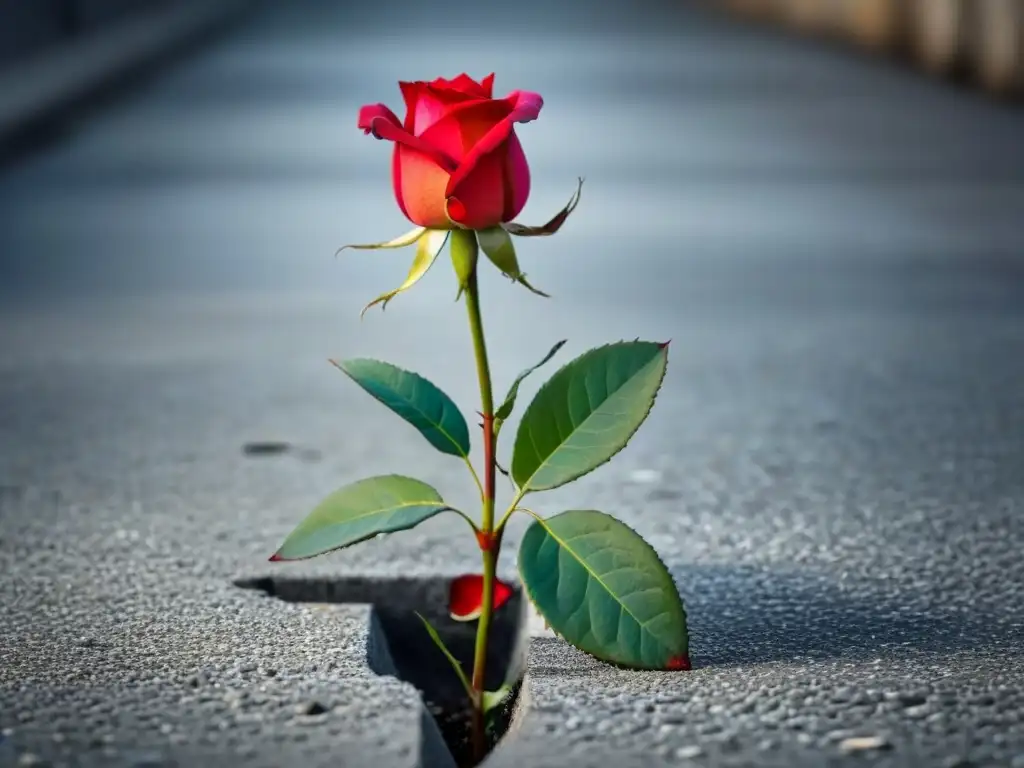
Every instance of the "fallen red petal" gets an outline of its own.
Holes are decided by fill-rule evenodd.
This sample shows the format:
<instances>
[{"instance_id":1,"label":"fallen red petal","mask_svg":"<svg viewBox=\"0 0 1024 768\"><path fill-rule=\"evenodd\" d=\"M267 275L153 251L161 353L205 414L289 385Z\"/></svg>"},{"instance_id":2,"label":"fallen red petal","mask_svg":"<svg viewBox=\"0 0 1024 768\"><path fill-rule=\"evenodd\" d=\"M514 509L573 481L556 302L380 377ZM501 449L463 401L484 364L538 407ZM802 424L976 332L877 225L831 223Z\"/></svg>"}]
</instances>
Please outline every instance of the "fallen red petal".
<instances>
[{"instance_id":1,"label":"fallen red petal","mask_svg":"<svg viewBox=\"0 0 1024 768\"><path fill-rule=\"evenodd\" d=\"M457 621L467 622L479 618L482 609L483 589L483 577L479 574L468 574L454 578L450 585L449 602L449 609L451 618ZM496 580L494 590L493 609L499 608L512 596L513 588L500 580Z\"/></svg>"},{"instance_id":2,"label":"fallen red petal","mask_svg":"<svg viewBox=\"0 0 1024 768\"><path fill-rule=\"evenodd\" d=\"M670 658L665 667L670 670L682 670L686 671L691 670L691 663L688 654L682 654Z\"/></svg>"}]
</instances>

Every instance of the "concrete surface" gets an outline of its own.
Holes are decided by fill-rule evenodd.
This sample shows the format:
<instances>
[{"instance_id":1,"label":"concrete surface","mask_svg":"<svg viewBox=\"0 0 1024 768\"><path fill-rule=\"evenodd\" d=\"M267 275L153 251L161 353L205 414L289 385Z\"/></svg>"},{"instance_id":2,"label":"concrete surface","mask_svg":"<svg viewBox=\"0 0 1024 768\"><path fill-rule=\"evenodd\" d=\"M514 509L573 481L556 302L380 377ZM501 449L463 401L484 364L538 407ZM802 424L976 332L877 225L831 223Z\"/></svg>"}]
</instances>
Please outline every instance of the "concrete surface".
<instances>
[{"instance_id":1,"label":"concrete surface","mask_svg":"<svg viewBox=\"0 0 1024 768\"><path fill-rule=\"evenodd\" d=\"M365 672L365 608L351 608L345 621L232 586L232 578L273 572L265 559L315 502L341 484L375 472L402 471L430 480L452 501L473 498L466 473L350 385L325 358L372 354L425 373L471 411L475 408L469 339L446 264L360 325L358 308L403 278L410 253L332 253L340 244L389 238L408 229L390 196L388 149L354 128L361 103L400 104L397 79L497 71L497 90L536 89L547 99L540 120L519 131L535 175L523 222L539 223L569 199L577 175L587 176L581 205L558 237L523 243L519 254L532 282L555 297L547 302L490 274L482 287L496 379L505 382L564 337L563 361L603 341L636 337L673 340L668 375L652 417L625 453L581 483L533 500L539 512L591 505L620 516L653 542L677 578L690 615L695 672L651 675L608 670L550 638L533 641L527 715L491 765L1024 766L1024 563L1024 281L1024 116L894 68L736 25L681 4L594 5L583 17L550 3L521 2L514 14L456 5L445 20L424 7L282 3L0 178L0 562L4 631L0 648L0 761L82 765L222 765L243 754L250 765L413 765L417 758L419 710L412 689ZM458 573L473 567L473 545L457 517L441 517L414 531L280 570L290 574ZM289 440L297 449L279 456L245 456L250 440ZM508 574L525 521L514 523L502 564ZM848 752L851 737L874 738L883 748ZM314 701L331 708L324 716L299 715Z\"/></svg>"}]
</instances>

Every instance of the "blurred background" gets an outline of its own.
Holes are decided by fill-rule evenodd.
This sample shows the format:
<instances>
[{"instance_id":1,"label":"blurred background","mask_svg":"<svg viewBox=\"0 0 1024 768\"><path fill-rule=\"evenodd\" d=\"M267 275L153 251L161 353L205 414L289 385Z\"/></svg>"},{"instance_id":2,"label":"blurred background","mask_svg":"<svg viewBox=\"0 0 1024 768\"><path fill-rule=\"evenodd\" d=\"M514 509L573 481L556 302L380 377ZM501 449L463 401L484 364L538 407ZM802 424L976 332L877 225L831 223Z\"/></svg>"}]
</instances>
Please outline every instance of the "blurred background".
<instances>
[{"instance_id":1,"label":"blurred background","mask_svg":"<svg viewBox=\"0 0 1024 768\"><path fill-rule=\"evenodd\" d=\"M428 374L468 408L476 401L465 322L444 257L419 285L359 323L359 308L404 278L411 252L335 252L343 243L384 241L409 229L390 191L390 147L355 128L360 105L382 102L402 113L398 80L496 72L496 91L537 90L546 100L539 120L517 129L532 167L532 195L519 221L539 225L561 208L584 175L582 203L558 236L520 242L520 260L532 283L553 296L545 301L489 272L484 278L486 321L500 383L567 337L566 358L612 338L672 338L677 345L659 419L599 482L625 483L634 469L680 474L687 515L672 505L646 519L687 559L773 552L788 562L836 558L830 531L855 523L856 514L838 502L856 492L873 504L886 493L975 502L1019 493L1024 406L1024 114L1014 98L1022 74L1020 1L793 0L593 2L583 6L527 0L514 4L247 0L0 0L0 438L0 473L11 483L61 487L98 498L125 492L150 501L172 487L188 509L221 508L226 487L244 480L246 499L222 523L258 554L326 491L373 468L415 461L444 478L461 474L408 439L382 443L375 431L396 428L329 368L325 358L373 355ZM239 447L259 439L306 446L309 466L249 464ZM792 505L809 494L806 540L793 540ZM451 563L444 550L426 548L424 567ZM369 564L382 550L355 550L346 563ZM879 547L895 540L891 528L879 528ZM703 538L684 534L695 524L711 526ZM250 523L264 513L270 532Z\"/></svg>"},{"instance_id":2,"label":"blurred background","mask_svg":"<svg viewBox=\"0 0 1024 768\"><path fill-rule=\"evenodd\" d=\"M359 321L360 308L404 279L411 251L335 251L344 244L386 241L409 230L390 189L391 146L356 129L359 107L382 102L403 115L398 81L496 73L496 95L523 88L545 97L539 120L516 128L532 169L532 193L519 222L540 225L562 208L585 176L581 203L557 236L517 241L520 264L546 300L484 268L483 315L498 391L563 338L569 341L546 371L594 346L623 338L672 339L669 371L652 415L622 455L578 483L536 499L538 513L594 506L627 521L658 549L685 597L701 674L687 719L746 722L754 746L770 735L796 743L811 720L830 730L816 688L869 691L842 715L842 726L876 733L886 676L897 686L943 684L979 694L944 720L908 708L887 732L927 745L932 766L970 747L970 765L1008 765L1019 752L1020 630L1024 620L1024 124L1022 0L593 0L582 2L267 0L0 0L0 602L9 640L0 668L0 727L11 712L44 758L89 742L107 716L133 711L124 689L157 702L146 732L127 721L117 745L167 744L165 717L193 718L219 749L224 737L208 710L180 704L175 686L212 658L231 669L257 649L273 665L286 615L231 585L233 575L268 572L267 556L325 494L366 475L402 471L427 480L457 504L474 496L463 466L436 452L327 364L327 358L374 356L428 376L472 415L478 401L466 320L446 255L416 287ZM290 567L339 573L462 573L478 555L458 518L440 516L415 530ZM723 713L719 701L763 690L794 724L786 736L744 704ZM510 575L523 521L511 521L501 568ZM585 717L580 738L602 745L606 734ZM50 739L58 717L79 741ZM545 374L524 383L518 403L526 404ZM515 430L504 430L500 452L507 462Z\"/></svg>"},{"instance_id":3,"label":"blurred background","mask_svg":"<svg viewBox=\"0 0 1024 768\"><path fill-rule=\"evenodd\" d=\"M743 16L836 44L852 46L870 55L888 55L931 76L957 78L966 85L979 88L1001 97L1017 98L1024 89L1024 5L1018 0L714 0L713 4Z\"/></svg>"}]
</instances>

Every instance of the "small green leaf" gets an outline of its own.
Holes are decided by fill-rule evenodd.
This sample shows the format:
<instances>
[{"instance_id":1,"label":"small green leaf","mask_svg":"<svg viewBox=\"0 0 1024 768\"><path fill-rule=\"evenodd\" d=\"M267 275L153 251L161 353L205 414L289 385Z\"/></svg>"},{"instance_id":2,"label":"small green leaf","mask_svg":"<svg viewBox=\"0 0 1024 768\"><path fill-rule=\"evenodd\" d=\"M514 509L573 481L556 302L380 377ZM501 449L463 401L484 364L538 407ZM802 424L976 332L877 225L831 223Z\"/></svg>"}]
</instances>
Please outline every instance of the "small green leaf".
<instances>
[{"instance_id":1,"label":"small green leaf","mask_svg":"<svg viewBox=\"0 0 1024 768\"><path fill-rule=\"evenodd\" d=\"M497 707L501 706L512 692L512 686L506 683L495 691L485 691L483 694L483 709L485 713Z\"/></svg>"},{"instance_id":2,"label":"small green leaf","mask_svg":"<svg viewBox=\"0 0 1024 768\"><path fill-rule=\"evenodd\" d=\"M400 236L389 241L373 244L352 244L343 246L336 251L336 256L346 249L392 249L405 247L419 240L427 230L425 227L418 227Z\"/></svg>"},{"instance_id":3,"label":"small green leaf","mask_svg":"<svg viewBox=\"0 0 1024 768\"><path fill-rule=\"evenodd\" d=\"M467 286L469 280L475 271L477 265L479 249L474 232L469 230L452 230L449 248L453 265L458 281L458 290L456 301L460 298Z\"/></svg>"},{"instance_id":4,"label":"small green leaf","mask_svg":"<svg viewBox=\"0 0 1024 768\"><path fill-rule=\"evenodd\" d=\"M344 487L327 497L294 529L271 559L275 561L304 559L355 544L384 533L390 533L411 528L443 511L450 509L435 489L419 480L397 475L387 475L368 478Z\"/></svg>"},{"instance_id":5,"label":"small green leaf","mask_svg":"<svg viewBox=\"0 0 1024 768\"><path fill-rule=\"evenodd\" d=\"M524 379L548 362L568 340L561 340L553 346L543 359L536 364L524 370L516 377L507 394L504 401L495 412L495 435L499 432L501 424L511 415L518 393L519 387Z\"/></svg>"},{"instance_id":6,"label":"small green leaf","mask_svg":"<svg viewBox=\"0 0 1024 768\"><path fill-rule=\"evenodd\" d=\"M507 231L500 226L490 228L477 231L477 235L481 248L495 266L507 277L523 285L533 292L544 297L549 297L547 294L533 287L526 279L519 266L513 243Z\"/></svg>"},{"instance_id":7,"label":"small green leaf","mask_svg":"<svg viewBox=\"0 0 1024 768\"><path fill-rule=\"evenodd\" d=\"M339 363L331 362L371 395L420 431L430 444L443 453L466 458L470 451L470 440L468 426L457 406L446 394L425 378L387 363L370 359L353 359Z\"/></svg>"},{"instance_id":8,"label":"small green leaf","mask_svg":"<svg viewBox=\"0 0 1024 768\"><path fill-rule=\"evenodd\" d=\"M527 226L513 222L502 225L505 230L513 235L521 237L548 236L556 233L575 209L579 202L584 179L579 177L577 189L567 205L548 222L540 226Z\"/></svg>"},{"instance_id":9,"label":"small green leaf","mask_svg":"<svg viewBox=\"0 0 1024 768\"><path fill-rule=\"evenodd\" d=\"M449 650L436 630L426 618L418 612L415 612L417 616L422 622L431 638L448 660L470 698L474 698L473 690L469 680L459 662ZM485 692L484 697L486 707L486 697L490 694Z\"/></svg>"},{"instance_id":10,"label":"small green leaf","mask_svg":"<svg viewBox=\"0 0 1024 768\"><path fill-rule=\"evenodd\" d=\"M665 374L667 363L667 344L637 341L617 343L591 350L561 368L538 392L524 414L516 435L511 469L513 479L524 492L552 489L565 484L593 470L609 460L624 447L648 415Z\"/></svg>"},{"instance_id":11,"label":"small green leaf","mask_svg":"<svg viewBox=\"0 0 1024 768\"><path fill-rule=\"evenodd\" d=\"M576 647L604 661L634 668L663 670L689 668L686 614L674 581L653 548L629 527L605 513L589 510L571 510L533 523L526 531L519 550L519 571L528 596L553 630Z\"/></svg>"},{"instance_id":12,"label":"small green leaf","mask_svg":"<svg viewBox=\"0 0 1024 768\"><path fill-rule=\"evenodd\" d=\"M415 257L406 279L398 288L380 295L362 309L361 318L369 308L379 303L382 305L382 309L386 308L386 304L398 294L410 288L423 277L433 264L448 238L449 232L445 230L433 230L429 229L419 237Z\"/></svg>"}]
</instances>

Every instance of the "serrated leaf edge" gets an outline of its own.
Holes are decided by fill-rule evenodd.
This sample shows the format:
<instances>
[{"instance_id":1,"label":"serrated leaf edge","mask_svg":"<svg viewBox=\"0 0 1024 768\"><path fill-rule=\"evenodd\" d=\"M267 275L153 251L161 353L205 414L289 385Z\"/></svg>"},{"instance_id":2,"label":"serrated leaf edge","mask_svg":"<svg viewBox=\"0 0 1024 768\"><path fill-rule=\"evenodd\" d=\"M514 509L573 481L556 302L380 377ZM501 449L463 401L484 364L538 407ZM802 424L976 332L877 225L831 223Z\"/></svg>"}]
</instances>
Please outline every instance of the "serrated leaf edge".
<instances>
[{"instance_id":1,"label":"serrated leaf edge","mask_svg":"<svg viewBox=\"0 0 1024 768\"><path fill-rule=\"evenodd\" d=\"M446 504L438 491L423 481L403 475L393 474L371 476L353 482L341 487L323 499L320 503L324 503L330 496L358 483L373 480L390 479L394 478L413 481L429 487L437 494L438 500L423 500L415 502L405 503L391 507L383 508L367 514L361 515L351 519L358 520L376 514L384 513L415 506L428 506L436 503L438 507L429 517L406 526L395 528L389 531L381 531L369 534L342 545L313 554L299 557L280 557L279 552L295 530L294 528L277 549L271 560L277 562L295 562L314 558L356 545L381 535L388 535L412 529L428 519L447 511L459 513L457 509Z\"/></svg>"},{"instance_id":2,"label":"serrated leaf edge","mask_svg":"<svg viewBox=\"0 0 1024 768\"><path fill-rule=\"evenodd\" d=\"M672 671L665 667L657 668L627 664L604 657L596 653L580 647L564 636L548 622L548 618L538 605L528 581L524 577L517 557L517 570L523 590L533 607L544 620L548 629L560 639L585 654L603 663L620 669L640 671ZM688 615L677 583L669 570L658 554L656 549L633 528L618 518L608 515L632 532L650 548L655 558L669 576L678 597L682 613L685 636L683 654L689 654L689 638ZM542 526L551 535L550 530L544 522L544 518L537 517L533 519Z\"/></svg>"},{"instance_id":3,"label":"serrated leaf edge","mask_svg":"<svg viewBox=\"0 0 1024 768\"><path fill-rule=\"evenodd\" d=\"M408 423L410 423L378 397L370 392L343 367L345 363L361 361L370 362L389 367L424 382L437 391L452 404L458 414L467 425L467 451L463 453L459 444L448 432L432 422L421 410L413 408L433 426L459 451L456 455L464 459L468 458L471 452L472 443L470 434L465 417L452 398L431 381L421 375L388 362L373 358L355 358L339 362L332 359L328 361L345 374L365 392ZM416 430L426 439L419 429Z\"/></svg>"},{"instance_id":4,"label":"serrated leaf edge","mask_svg":"<svg viewBox=\"0 0 1024 768\"><path fill-rule=\"evenodd\" d=\"M668 370L668 350L669 342L663 342L661 346L661 351L665 356L665 367L651 398L650 403L636 427L626 437L621 446L601 462L586 470L570 477L558 485L541 488L529 488L529 480L522 486L518 486L526 493L550 490L565 486L598 469L608 463L626 447L648 418L657 400ZM639 340L631 342L623 340L592 348L562 366L544 383L535 395L534 400L557 375L577 361L586 356L611 347L638 343ZM533 403L532 400L524 413L524 418ZM530 481L537 473L538 469L531 474ZM518 442L518 429L514 442ZM520 429L524 420L520 419Z\"/></svg>"}]
</instances>

